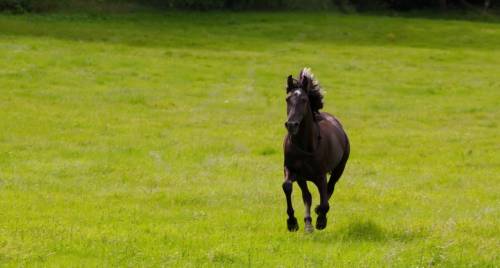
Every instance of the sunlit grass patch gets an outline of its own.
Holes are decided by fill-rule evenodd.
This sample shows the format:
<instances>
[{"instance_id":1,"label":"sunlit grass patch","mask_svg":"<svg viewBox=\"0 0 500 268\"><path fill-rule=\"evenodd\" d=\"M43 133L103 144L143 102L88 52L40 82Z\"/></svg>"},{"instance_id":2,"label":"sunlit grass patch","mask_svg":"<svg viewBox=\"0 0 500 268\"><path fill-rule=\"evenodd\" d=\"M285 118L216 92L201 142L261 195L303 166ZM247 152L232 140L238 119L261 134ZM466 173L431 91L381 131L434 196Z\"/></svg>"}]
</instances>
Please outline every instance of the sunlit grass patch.
<instances>
[{"instance_id":1,"label":"sunlit grass patch","mask_svg":"<svg viewBox=\"0 0 500 268\"><path fill-rule=\"evenodd\" d=\"M499 260L499 179L498 130L499 104L500 28L494 23L311 13L153 13L113 15L57 14L13 16L0 15L0 232L0 266L145 266L382 267L466 266L495 267ZM325 109L340 118L351 140L352 154L331 202L327 229L308 235L303 232L303 207L299 187L294 187L294 205L301 229L296 233L286 232L285 200L280 186L283 179L282 146L285 116L284 79L306 65L311 67L325 90ZM317 191L311 183L314 205L318 203Z\"/></svg>"}]
</instances>

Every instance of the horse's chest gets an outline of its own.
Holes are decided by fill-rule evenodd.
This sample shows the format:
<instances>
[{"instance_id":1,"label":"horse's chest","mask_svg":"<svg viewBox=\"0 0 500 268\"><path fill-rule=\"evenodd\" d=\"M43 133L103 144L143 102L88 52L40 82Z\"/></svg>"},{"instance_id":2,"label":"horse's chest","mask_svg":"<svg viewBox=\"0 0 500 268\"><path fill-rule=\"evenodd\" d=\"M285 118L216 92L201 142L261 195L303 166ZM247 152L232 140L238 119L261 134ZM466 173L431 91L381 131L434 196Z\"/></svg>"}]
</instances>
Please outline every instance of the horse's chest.
<instances>
[{"instance_id":1,"label":"horse's chest","mask_svg":"<svg viewBox=\"0 0 500 268\"><path fill-rule=\"evenodd\" d=\"M287 161L285 161L285 164L288 169L293 172L303 176L312 176L318 174L320 170L320 168L316 161L314 161L307 159L290 159Z\"/></svg>"}]
</instances>

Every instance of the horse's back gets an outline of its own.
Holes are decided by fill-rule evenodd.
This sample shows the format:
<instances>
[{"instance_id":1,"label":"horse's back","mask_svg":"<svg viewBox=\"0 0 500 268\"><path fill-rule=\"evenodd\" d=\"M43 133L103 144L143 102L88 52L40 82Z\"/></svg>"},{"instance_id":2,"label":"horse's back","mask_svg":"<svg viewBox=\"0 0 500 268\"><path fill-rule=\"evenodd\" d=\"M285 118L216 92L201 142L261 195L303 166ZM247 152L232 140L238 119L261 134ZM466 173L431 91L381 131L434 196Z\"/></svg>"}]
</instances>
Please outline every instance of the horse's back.
<instances>
[{"instance_id":1,"label":"horse's back","mask_svg":"<svg viewBox=\"0 0 500 268\"><path fill-rule=\"evenodd\" d=\"M329 159L333 169L340 163L347 160L348 155L349 157L350 150L349 141L347 135L344 130L342 125L339 120L332 115L326 112L322 112L316 116L317 120L321 130L321 139L324 144L328 149L328 154L324 156Z\"/></svg>"}]
</instances>

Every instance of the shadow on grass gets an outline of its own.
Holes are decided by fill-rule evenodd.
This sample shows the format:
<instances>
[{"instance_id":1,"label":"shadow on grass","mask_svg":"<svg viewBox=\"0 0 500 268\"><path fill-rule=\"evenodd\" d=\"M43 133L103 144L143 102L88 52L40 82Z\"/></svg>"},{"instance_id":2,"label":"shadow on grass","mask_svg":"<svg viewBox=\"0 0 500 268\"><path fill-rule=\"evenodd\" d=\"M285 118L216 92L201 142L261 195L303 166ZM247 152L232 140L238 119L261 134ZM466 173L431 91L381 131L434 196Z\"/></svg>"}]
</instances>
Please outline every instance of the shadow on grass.
<instances>
[{"instance_id":1,"label":"shadow on grass","mask_svg":"<svg viewBox=\"0 0 500 268\"><path fill-rule=\"evenodd\" d=\"M318 235L315 240L319 242L330 242L339 240L344 241L363 242L361 241L378 242L396 241L403 242L409 242L415 239L425 236L424 232L420 230L419 231L411 230L406 231L389 229L382 226L371 220L356 220L345 226L338 228L334 228L333 232L322 233L319 237Z\"/></svg>"},{"instance_id":2,"label":"shadow on grass","mask_svg":"<svg viewBox=\"0 0 500 268\"><path fill-rule=\"evenodd\" d=\"M387 232L381 227L372 221L368 221L364 221L356 222L352 223L346 227L341 231L342 237L351 240L361 240L378 241L387 240Z\"/></svg>"}]
</instances>

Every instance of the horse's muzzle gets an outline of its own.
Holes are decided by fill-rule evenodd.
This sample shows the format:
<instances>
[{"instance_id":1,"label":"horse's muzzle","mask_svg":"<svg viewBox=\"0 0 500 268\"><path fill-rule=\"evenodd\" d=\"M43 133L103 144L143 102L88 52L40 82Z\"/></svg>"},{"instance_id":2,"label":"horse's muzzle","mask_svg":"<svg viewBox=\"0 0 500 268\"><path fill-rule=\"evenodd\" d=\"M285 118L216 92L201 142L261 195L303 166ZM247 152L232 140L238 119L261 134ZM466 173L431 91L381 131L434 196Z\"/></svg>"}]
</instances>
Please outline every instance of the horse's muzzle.
<instances>
[{"instance_id":1,"label":"horse's muzzle","mask_svg":"<svg viewBox=\"0 0 500 268\"><path fill-rule=\"evenodd\" d=\"M292 135L296 135L299 129L299 124L298 122L288 121L289 122L285 122L285 126L290 134Z\"/></svg>"}]
</instances>

